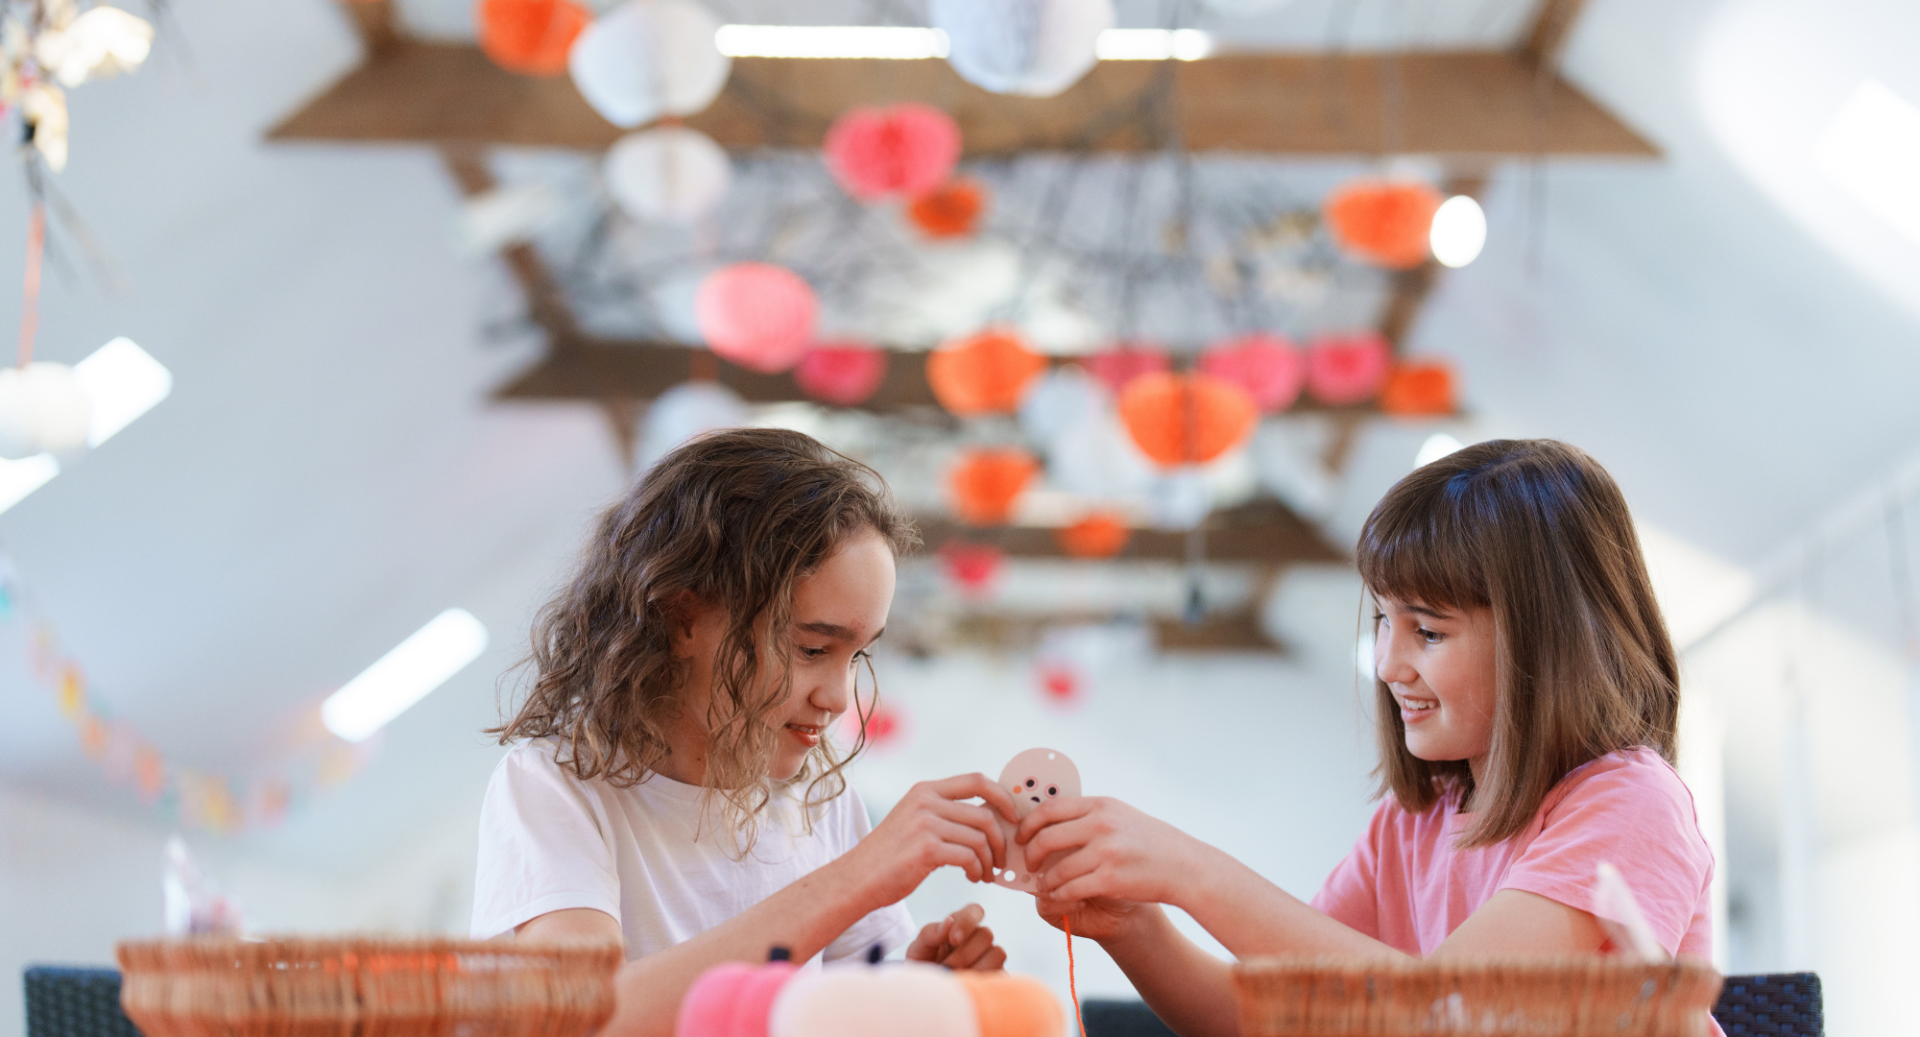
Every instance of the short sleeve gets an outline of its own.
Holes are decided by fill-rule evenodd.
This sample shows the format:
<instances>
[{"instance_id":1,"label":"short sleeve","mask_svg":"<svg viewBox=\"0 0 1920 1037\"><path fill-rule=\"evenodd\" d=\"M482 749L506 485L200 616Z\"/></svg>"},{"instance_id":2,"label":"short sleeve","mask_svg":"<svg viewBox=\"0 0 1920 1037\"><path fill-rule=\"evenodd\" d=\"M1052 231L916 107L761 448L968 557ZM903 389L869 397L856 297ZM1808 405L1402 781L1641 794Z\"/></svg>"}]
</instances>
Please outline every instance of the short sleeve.
<instances>
[{"instance_id":1,"label":"short sleeve","mask_svg":"<svg viewBox=\"0 0 1920 1037\"><path fill-rule=\"evenodd\" d=\"M491 939L541 915L568 908L592 908L620 920L619 881L600 803L584 786L555 763L550 751L538 743L525 743L510 751L495 768L482 806L471 934L474 939Z\"/></svg>"},{"instance_id":2,"label":"short sleeve","mask_svg":"<svg viewBox=\"0 0 1920 1037\"><path fill-rule=\"evenodd\" d=\"M822 956L826 962L862 957L878 946L884 956L898 950L911 942L915 929L912 918L903 902L878 908L859 920L824 949ZM859 794L850 787L832 805L828 821L839 844L834 849L834 856L838 857L871 832L873 825Z\"/></svg>"},{"instance_id":3,"label":"short sleeve","mask_svg":"<svg viewBox=\"0 0 1920 1037\"><path fill-rule=\"evenodd\" d=\"M1530 892L1602 917L1593 894L1598 863L1608 861L1619 869L1660 943L1670 953L1677 953L1709 885L1713 868L1712 853L1698 827L1691 795L1675 771L1650 753L1635 753L1582 779L1544 812L1542 829L1513 862L1499 886Z\"/></svg>"},{"instance_id":4,"label":"short sleeve","mask_svg":"<svg viewBox=\"0 0 1920 1037\"><path fill-rule=\"evenodd\" d=\"M1389 796L1378 806L1366 832L1347 856L1334 870L1311 901L1311 906L1364 935L1379 939L1378 871L1382 841L1393 802Z\"/></svg>"}]
</instances>

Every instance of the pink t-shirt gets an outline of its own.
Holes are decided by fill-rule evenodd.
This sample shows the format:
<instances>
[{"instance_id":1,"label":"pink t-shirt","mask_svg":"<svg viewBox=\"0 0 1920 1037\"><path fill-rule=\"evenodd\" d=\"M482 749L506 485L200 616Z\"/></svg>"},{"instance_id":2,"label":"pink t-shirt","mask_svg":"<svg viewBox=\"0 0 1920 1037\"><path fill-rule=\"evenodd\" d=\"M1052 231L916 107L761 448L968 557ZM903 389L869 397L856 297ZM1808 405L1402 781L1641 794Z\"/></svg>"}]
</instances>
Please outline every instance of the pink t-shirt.
<instances>
[{"instance_id":1,"label":"pink t-shirt","mask_svg":"<svg viewBox=\"0 0 1920 1037\"><path fill-rule=\"evenodd\" d=\"M1671 766L1650 748L1614 752L1573 770L1550 791L1533 823L1518 836L1493 846L1456 849L1455 837L1470 824L1473 815L1457 813L1453 793L1422 814L1408 813L1389 795L1377 809L1366 834L1312 900L1313 906L1352 928L1410 954L1425 957L1498 890L1511 888L1533 893L1599 916L1592 894L1597 863L1609 860L1620 870L1661 944L1671 953L1708 959L1712 948L1710 885L1715 860L1698 824L1691 793Z\"/></svg>"}]
</instances>

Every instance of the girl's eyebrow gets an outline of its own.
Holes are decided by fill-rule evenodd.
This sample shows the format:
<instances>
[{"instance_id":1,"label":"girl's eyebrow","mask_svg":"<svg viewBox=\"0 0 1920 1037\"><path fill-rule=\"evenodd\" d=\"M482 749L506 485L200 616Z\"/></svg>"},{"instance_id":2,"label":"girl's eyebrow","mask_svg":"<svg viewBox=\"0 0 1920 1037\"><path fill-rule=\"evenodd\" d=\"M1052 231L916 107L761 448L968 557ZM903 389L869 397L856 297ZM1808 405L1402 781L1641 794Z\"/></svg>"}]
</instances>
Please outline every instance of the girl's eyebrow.
<instances>
[{"instance_id":1,"label":"girl's eyebrow","mask_svg":"<svg viewBox=\"0 0 1920 1037\"><path fill-rule=\"evenodd\" d=\"M843 642L853 643L858 641L858 631L842 625L825 622L806 622L796 624L798 629L827 636ZM884 633L884 627L865 643L870 645L878 640Z\"/></svg>"}]
</instances>

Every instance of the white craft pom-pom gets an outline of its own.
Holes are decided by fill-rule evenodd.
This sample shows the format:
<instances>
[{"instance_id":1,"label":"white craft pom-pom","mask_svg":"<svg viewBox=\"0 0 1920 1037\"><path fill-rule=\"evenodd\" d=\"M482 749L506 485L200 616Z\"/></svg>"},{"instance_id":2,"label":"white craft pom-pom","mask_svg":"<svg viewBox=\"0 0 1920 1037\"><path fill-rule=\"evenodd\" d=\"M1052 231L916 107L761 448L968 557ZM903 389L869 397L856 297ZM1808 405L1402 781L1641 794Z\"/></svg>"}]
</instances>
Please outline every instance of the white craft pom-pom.
<instances>
[{"instance_id":1,"label":"white craft pom-pom","mask_svg":"<svg viewBox=\"0 0 1920 1037\"><path fill-rule=\"evenodd\" d=\"M774 1002L766 1032L774 1037L982 1037L972 997L954 976L943 967L908 963L891 963L878 966L859 964L837 965L795 979L784 987Z\"/></svg>"},{"instance_id":2,"label":"white craft pom-pom","mask_svg":"<svg viewBox=\"0 0 1920 1037\"><path fill-rule=\"evenodd\" d=\"M949 62L962 78L993 93L1056 96L1079 80L1097 61L1096 47L1100 34L1114 25L1115 15L1111 0L929 0L929 15L933 26L946 32L949 40Z\"/></svg>"},{"instance_id":3,"label":"white craft pom-pom","mask_svg":"<svg viewBox=\"0 0 1920 1037\"><path fill-rule=\"evenodd\" d=\"M16 460L42 453L70 455L86 449L93 406L68 365L39 361L26 366L0 369L0 458Z\"/></svg>"},{"instance_id":4,"label":"white craft pom-pom","mask_svg":"<svg viewBox=\"0 0 1920 1037\"><path fill-rule=\"evenodd\" d=\"M731 166L725 151L705 134L683 127L661 127L624 136L607 152L602 175L609 193L623 211L644 221L690 223L710 213L727 193L731 183Z\"/></svg>"},{"instance_id":5,"label":"white craft pom-pom","mask_svg":"<svg viewBox=\"0 0 1920 1037\"><path fill-rule=\"evenodd\" d=\"M713 38L721 23L712 13L691 0L632 0L593 21L577 38L569 53L569 72L580 93L599 114L619 127L635 127L661 117L691 115L709 106L725 85L732 60L719 52Z\"/></svg>"}]
</instances>

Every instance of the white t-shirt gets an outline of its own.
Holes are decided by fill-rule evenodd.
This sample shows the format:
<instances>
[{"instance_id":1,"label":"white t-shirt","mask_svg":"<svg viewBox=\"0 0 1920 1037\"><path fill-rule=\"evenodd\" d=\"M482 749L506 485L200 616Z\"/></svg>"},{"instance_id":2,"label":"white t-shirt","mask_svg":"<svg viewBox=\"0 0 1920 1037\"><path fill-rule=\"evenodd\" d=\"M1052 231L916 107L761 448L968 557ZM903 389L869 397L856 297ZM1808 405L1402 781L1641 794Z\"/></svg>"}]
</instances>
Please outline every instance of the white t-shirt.
<instances>
[{"instance_id":1,"label":"white t-shirt","mask_svg":"<svg viewBox=\"0 0 1920 1037\"><path fill-rule=\"evenodd\" d=\"M800 808L791 796L779 795L762 812L757 843L743 860L731 855L735 845L718 804L703 812L705 790L656 775L625 789L600 780L582 781L555 762L550 740L535 740L513 746L493 772L481 813L478 863L471 934L476 939L490 939L540 915L567 908L592 908L614 916L622 926L629 961L672 947L730 919L851 849L872 827L862 802L852 788L818 809L810 835L801 824ZM826 961L863 955L876 944L891 952L910 941L914 926L903 904L893 904L867 915L823 951Z\"/></svg>"}]
</instances>

